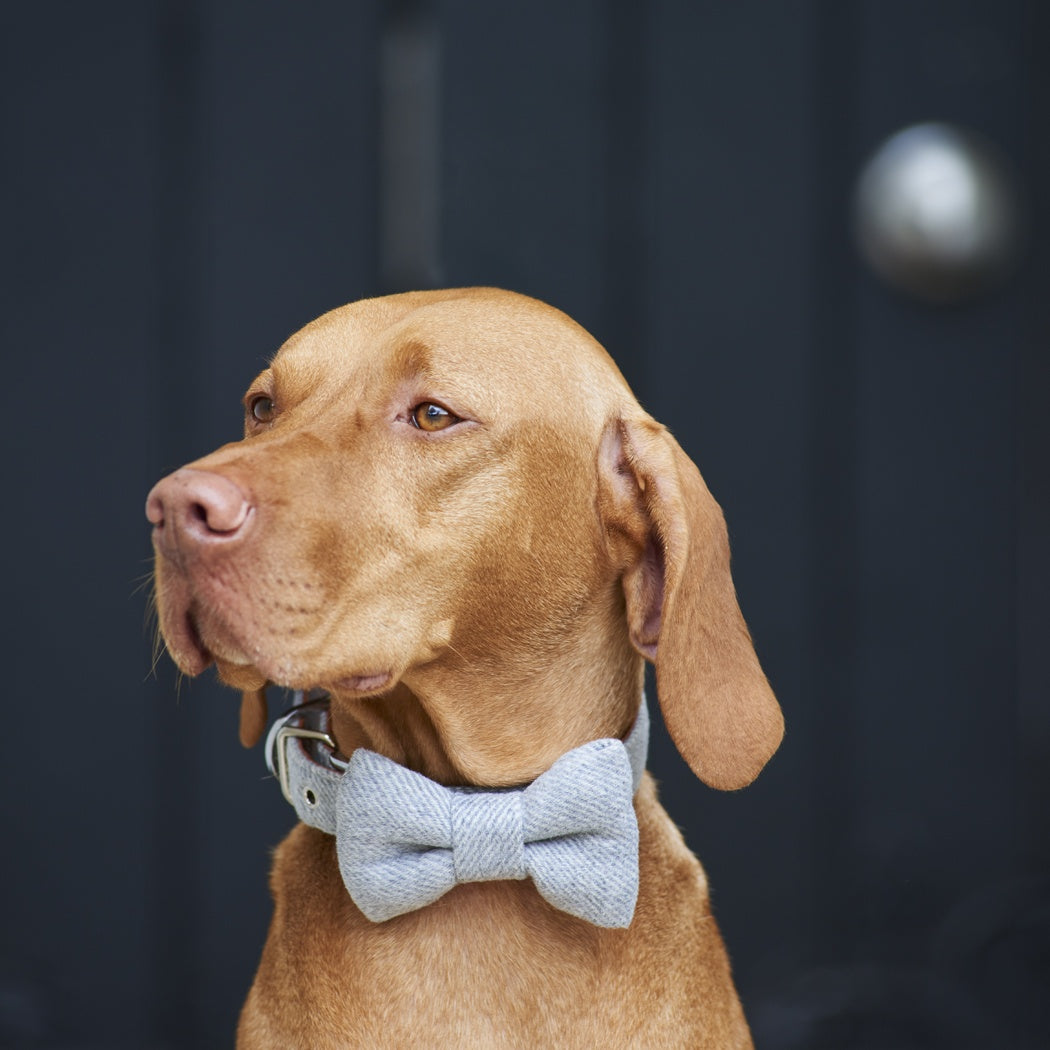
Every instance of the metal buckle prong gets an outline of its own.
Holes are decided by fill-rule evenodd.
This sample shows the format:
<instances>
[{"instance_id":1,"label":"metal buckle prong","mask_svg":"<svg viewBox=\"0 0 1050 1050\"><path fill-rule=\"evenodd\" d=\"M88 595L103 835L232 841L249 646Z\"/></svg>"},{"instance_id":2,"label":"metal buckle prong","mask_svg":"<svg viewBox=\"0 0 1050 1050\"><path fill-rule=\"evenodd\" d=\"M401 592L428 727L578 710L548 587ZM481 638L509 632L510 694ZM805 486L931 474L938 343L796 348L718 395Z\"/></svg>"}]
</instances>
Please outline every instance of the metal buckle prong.
<instances>
[{"instance_id":1,"label":"metal buckle prong","mask_svg":"<svg viewBox=\"0 0 1050 1050\"><path fill-rule=\"evenodd\" d=\"M276 734L273 747L276 761L276 775L286 800L294 806L289 779L289 767L286 750L287 742L290 738L312 740L318 741L326 745L334 755L336 748L335 743L329 734L320 731L307 729L286 724L279 729Z\"/></svg>"}]
</instances>

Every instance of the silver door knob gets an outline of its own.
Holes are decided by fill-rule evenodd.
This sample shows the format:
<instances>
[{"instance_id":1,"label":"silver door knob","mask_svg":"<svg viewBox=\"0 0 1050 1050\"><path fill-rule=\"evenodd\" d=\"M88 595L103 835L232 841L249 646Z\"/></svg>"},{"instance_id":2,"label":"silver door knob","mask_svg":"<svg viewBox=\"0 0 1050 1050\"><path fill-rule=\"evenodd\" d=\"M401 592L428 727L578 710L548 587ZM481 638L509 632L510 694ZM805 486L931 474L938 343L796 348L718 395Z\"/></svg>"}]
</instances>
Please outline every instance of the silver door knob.
<instances>
[{"instance_id":1,"label":"silver door knob","mask_svg":"<svg viewBox=\"0 0 1050 1050\"><path fill-rule=\"evenodd\" d=\"M1001 280L1017 258L1019 246L1017 201L1006 166L993 146L972 133L947 124L930 123L911 126L891 136L875 152L861 172L855 195L855 230L860 252L875 272L891 284L925 301L958 302Z\"/></svg>"}]
</instances>

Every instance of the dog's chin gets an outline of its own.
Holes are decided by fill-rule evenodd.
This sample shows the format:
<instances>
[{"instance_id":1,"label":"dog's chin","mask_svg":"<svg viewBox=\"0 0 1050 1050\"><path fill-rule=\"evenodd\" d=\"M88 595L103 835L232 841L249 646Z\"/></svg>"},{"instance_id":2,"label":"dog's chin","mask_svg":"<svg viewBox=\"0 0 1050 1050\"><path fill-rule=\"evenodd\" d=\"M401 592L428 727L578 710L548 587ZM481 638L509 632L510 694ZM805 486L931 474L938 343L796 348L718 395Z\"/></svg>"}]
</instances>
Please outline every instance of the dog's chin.
<instances>
[{"instance_id":1,"label":"dog's chin","mask_svg":"<svg viewBox=\"0 0 1050 1050\"><path fill-rule=\"evenodd\" d=\"M270 680L266 674L254 665L232 662L216 656L215 661L216 671L221 682L230 687L243 692L254 691L264 688Z\"/></svg>"}]
</instances>

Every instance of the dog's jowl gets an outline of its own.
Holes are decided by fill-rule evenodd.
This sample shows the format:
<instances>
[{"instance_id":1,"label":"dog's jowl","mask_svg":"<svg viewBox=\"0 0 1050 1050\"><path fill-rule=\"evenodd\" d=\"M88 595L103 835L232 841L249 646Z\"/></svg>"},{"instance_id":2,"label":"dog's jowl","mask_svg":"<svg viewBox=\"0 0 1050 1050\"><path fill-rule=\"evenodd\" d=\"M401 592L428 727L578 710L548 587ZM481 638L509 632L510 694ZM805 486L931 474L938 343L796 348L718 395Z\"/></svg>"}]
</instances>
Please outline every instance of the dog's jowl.
<instances>
[{"instance_id":1,"label":"dog's jowl","mask_svg":"<svg viewBox=\"0 0 1050 1050\"><path fill-rule=\"evenodd\" d=\"M406 294L358 302L326 314L291 337L244 395L244 437L170 474L149 494L160 627L168 650L182 671L195 676L213 663L222 681L243 692L241 741L255 744L266 730L266 687L289 689L296 705L269 729L265 758L301 821L275 853L271 931L237 1031L239 1048L670 1048L724 1050L752 1045L709 903L704 872L660 804L645 766L649 715L642 694L644 660L655 662L661 715L696 777L718 789L742 788L758 774L781 740L782 715L757 660L734 593L723 516L696 468L668 432L642 410L604 349L565 315L532 299L488 288Z\"/></svg>"}]
</instances>

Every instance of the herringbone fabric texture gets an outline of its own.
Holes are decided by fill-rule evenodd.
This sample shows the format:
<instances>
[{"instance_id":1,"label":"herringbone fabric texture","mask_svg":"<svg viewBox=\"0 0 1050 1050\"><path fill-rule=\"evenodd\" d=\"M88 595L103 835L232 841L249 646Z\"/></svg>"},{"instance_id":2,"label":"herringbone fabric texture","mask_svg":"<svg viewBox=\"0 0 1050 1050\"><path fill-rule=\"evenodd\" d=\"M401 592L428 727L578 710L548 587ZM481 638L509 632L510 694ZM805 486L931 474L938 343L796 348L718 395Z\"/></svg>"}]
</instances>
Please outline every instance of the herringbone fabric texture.
<instances>
[{"instance_id":1,"label":"herringbone fabric texture","mask_svg":"<svg viewBox=\"0 0 1050 1050\"><path fill-rule=\"evenodd\" d=\"M459 882L531 878L539 891L553 906L603 927L629 926L636 900L638 876L638 831L633 808L631 767L622 742L610 739L591 742L567 754L525 789L494 792L446 788L375 753L361 749L355 752L341 782L337 804L337 842L341 874L351 896L365 915L377 922L429 905Z\"/></svg>"}]
</instances>

